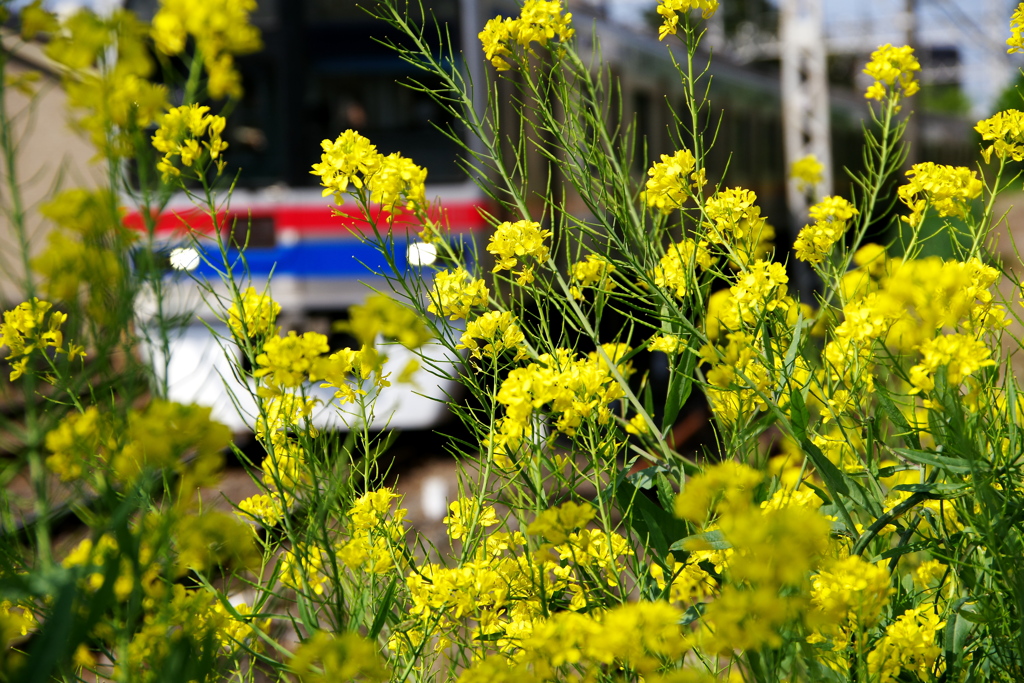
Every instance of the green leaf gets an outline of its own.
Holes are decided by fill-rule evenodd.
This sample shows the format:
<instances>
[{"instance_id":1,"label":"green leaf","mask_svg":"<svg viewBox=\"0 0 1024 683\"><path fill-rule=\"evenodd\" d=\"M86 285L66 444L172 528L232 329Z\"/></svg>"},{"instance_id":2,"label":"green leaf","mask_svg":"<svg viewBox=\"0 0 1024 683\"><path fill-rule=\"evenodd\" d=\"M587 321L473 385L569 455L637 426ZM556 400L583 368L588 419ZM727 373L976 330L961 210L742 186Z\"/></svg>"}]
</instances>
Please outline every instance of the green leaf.
<instances>
[{"instance_id":1,"label":"green leaf","mask_svg":"<svg viewBox=\"0 0 1024 683\"><path fill-rule=\"evenodd\" d=\"M842 472L828 459L818 447L811 442L806 433L809 417L802 393L798 391L792 391L790 397L790 419L794 434L804 451L810 458L815 467L831 491L835 493L848 496L850 493L849 488Z\"/></svg>"},{"instance_id":2,"label":"green leaf","mask_svg":"<svg viewBox=\"0 0 1024 683\"><path fill-rule=\"evenodd\" d=\"M688 551L687 545L691 543L702 543L706 548L714 550L722 550L732 548L731 544L725 539L720 530L716 530L693 535L683 538L672 544L670 551Z\"/></svg>"},{"instance_id":3,"label":"green leaf","mask_svg":"<svg viewBox=\"0 0 1024 683\"><path fill-rule=\"evenodd\" d=\"M968 494L972 491L972 485L968 483L927 483L923 484L904 484L895 486L892 490L899 491L903 491L926 494L928 498L945 500L958 498Z\"/></svg>"},{"instance_id":4,"label":"green leaf","mask_svg":"<svg viewBox=\"0 0 1024 683\"><path fill-rule=\"evenodd\" d=\"M965 459L945 456L940 453L913 449L901 449L897 448L892 451L905 459L918 464L935 466L950 472L963 473L971 472L971 462Z\"/></svg>"},{"instance_id":5,"label":"green leaf","mask_svg":"<svg viewBox=\"0 0 1024 683\"><path fill-rule=\"evenodd\" d=\"M915 449L920 450L921 446L917 429L912 428L902 411L895 405L886 389L882 386L876 386L876 393L881 409L899 431L897 435L902 437Z\"/></svg>"},{"instance_id":6,"label":"green leaf","mask_svg":"<svg viewBox=\"0 0 1024 683\"><path fill-rule=\"evenodd\" d=\"M698 603L688 608L679 622L679 626L686 626L696 621L702 617L706 608L706 603Z\"/></svg>"},{"instance_id":7,"label":"green leaf","mask_svg":"<svg viewBox=\"0 0 1024 683\"><path fill-rule=\"evenodd\" d=\"M934 546L931 541L919 541L898 546L890 549L880 554L877 558L872 560L873 561L888 559L899 557L903 555L928 549Z\"/></svg>"},{"instance_id":8,"label":"green leaf","mask_svg":"<svg viewBox=\"0 0 1024 683\"><path fill-rule=\"evenodd\" d=\"M663 433L674 425L682 408L692 391L693 373L697 356L692 350L686 349L677 365L671 369L669 386L667 391L661 428Z\"/></svg>"},{"instance_id":9,"label":"green leaf","mask_svg":"<svg viewBox=\"0 0 1024 683\"><path fill-rule=\"evenodd\" d=\"M961 598L954 603L950 611L952 616L948 618L943 632L943 636L946 664L946 674L950 680L958 680L957 670L961 665L961 656L964 652L964 648L967 639L974 627L972 623L961 615L963 606L969 600L969 596Z\"/></svg>"},{"instance_id":10,"label":"green leaf","mask_svg":"<svg viewBox=\"0 0 1024 683\"><path fill-rule=\"evenodd\" d=\"M674 506L676 493L668 478L663 472L659 472L655 478L659 502L665 510L674 510Z\"/></svg>"},{"instance_id":11,"label":"green leaf","mask_svg":"<svg viewBox=\"0 0 1024 683\"><path fill-rule=\"evenodd\" d=\"M669 551L669 543L685 536L688 532L687 524L653 502L628 480L623 477L615 488L615 496L624 515L624 520L638 537L652 544L654 550L663 558Z\"/></svg>"},{"instance_id":12,"label":"green leaf","mask_svg":"<svg viewBox=\"0 0 1024 683\"><path fill-rule=\"evenodd\" d=\"M398 577L393 577L380 601L380 606L368 633L367 636L370 640L375 640L383 628L389 615L397 589Z\"/></svg>"}]
</instances>

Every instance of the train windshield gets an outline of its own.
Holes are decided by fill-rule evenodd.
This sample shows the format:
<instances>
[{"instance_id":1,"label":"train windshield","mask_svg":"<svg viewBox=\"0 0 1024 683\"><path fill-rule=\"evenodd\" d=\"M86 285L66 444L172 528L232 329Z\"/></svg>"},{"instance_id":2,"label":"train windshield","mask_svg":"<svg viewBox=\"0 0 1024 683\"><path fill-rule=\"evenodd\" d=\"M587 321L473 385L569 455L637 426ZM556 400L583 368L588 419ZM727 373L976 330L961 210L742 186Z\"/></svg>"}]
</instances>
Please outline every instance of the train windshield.
<instances>
[{"instance_id":1,"label":"train windshield","mask_svg":"<svg viewBox=\"0 0 1024 683\"><path fill-rule=\"evenodd\" d=\"M400 152L428 170L428 183L453 183L467 179L457 162L459 147L437 127L465 136L452 119L426 93L407 87L414 80L431 89L441 85L423 75L382 42L408 40L359 8L359 0L261 0L253 21L263 31L264 51L237 59L243 79L244 97L228 115L229 169L240 169L239 186L253 189L268 186L310 187L318 185L309 168L319 160L321 139L333 139L346 129L355 129L370 139L382 153ZM429 3L433 18L426 31L440 59L450 59L446 38L439 39L437 27L459 53L460 26L458 0L442 0ZM155 0L142 0L128 5L145 17L154 11Z\"/></svg>"}]
</instances>

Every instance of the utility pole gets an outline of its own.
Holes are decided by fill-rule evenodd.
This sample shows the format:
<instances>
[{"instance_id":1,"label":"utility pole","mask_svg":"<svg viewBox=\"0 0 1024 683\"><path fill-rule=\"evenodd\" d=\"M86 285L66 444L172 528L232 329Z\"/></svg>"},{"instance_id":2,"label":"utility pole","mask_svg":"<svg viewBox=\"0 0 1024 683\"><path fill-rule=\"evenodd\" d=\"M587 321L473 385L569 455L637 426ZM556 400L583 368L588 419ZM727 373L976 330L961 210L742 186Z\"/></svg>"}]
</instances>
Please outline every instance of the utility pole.
<instances>
[{"instance_id":1,"label":"utility pole","mask_svg":"<svg viewBox=\"0 0 1024 683\"><path fill-rule=\"evenodd\" d=\"M784 151L787 172L794 162L812 153L824 167L822 180L813 190L815 200L832 193L833 181L830 129L830 115L827 72L827 54L824 36L821 0L782 0L780 10L779 42L782 86ZM806 193L799 189L795 180L787 178L787 202L792 223L796 226L807 220L808 203Z\"/></svg>"},{"instance_id":2,"label":"utility pole","mask_svg":"<svg viewBox=\"0 0 1024 683\"><path fill-rule=\"evenodd\" d=\"M908 117L907 126L904 136L907 146L907 156L904 162L905 169L910 169L915 162L923 156L922 140L919 116L912 116L910 109L905 109L901 116ZM923 67L927 68L926 64L928 60L919 48L918 24L917 19L917 0L904 0L903 23L904 21L905 43L914 49L915 55ZM912 101L920 107L922 96L920 94ZM925 86L924 77L922 71L920 78Z\"/></svg>"},{"instance_id":3,"label":"utility pole","mask_svg":"<svg viewBox=\"0 0 1024 683\"><path fill-rule=\"evenodd\" d=\"M813 188L813 198L817 200L832 193L833 182L826 44L824 34L821 0L782 0L780 8L779 45L783 109L784 155L787 173L786 187L792 239L808 217L808 193L798 185L796 179L788 177L788 171L796 161L813 154L823 166L822 180ZM794 286L808 296L815 286L816 279L810 268L799 262L792 272Z\"/></svg>"}]
</instances>

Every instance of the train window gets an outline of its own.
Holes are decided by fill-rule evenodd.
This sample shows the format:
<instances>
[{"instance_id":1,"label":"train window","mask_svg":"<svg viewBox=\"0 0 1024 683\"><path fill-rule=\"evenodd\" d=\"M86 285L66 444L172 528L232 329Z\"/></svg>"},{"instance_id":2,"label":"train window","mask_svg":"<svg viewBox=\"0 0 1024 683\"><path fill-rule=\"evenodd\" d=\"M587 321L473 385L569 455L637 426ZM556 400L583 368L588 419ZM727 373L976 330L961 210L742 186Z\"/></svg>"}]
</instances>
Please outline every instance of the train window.
<instances>
[{"instance_id":1,"label":"train window","mask_svg":"<svg viewBox=\"0 0 1024 683\"><path fill-rule=\"evenodd\" d=\"M270 248L276 245L276 236L273 216L233 216L232 223L229 227L231 236L230 245L235 248Z\"/></svg>"},{"instance_id":2,"label":"train window","mask_svg":"<svg viewBox=\"0 0 1024 683\"><path fill-rule=\"evenodd\" d=\"M440 88L440 80L425 76L380 42L402 40L386 25L358 9L356 1L310 0L282 5L274 20L263 24L264 51L238 59L243 78L244 95L230 118L225 136L232 148L226 158L233 168L243 169L238 182L244 187L285 186L315 186L318 180L308 171L319 160L321 140L332 139L350 127L369 138L383 154L398 152L427 168L429 183L458 182L467 179L457 162L460 149L442 130L463 134L455 122L424 92L407 86L415 79L427 90ZM448 32L435 45L439 59L449 59L447 42L450 37L457 53L460 34L456 2L432 3L433 14L442 21L442 32ZM427 37L437 36L437 31L426 29Z\"/></svg>"},{"instance_id":3,"label":"train window","mask_svg":"<svg viewBox=\"0 0 1024 683\"><path fill-rule=\"evenodd\" d=\"M321 22L328 21L338 22L365 21L368 17L365 0L305 0L303 10L304 19L308 22ZM438 20L444 22L458 21L459 4L458 0L433 0L426 9ZM419 9L416 3L408 3L408 9L411 16L418 14Z\"/></svg>"}]
</instances>

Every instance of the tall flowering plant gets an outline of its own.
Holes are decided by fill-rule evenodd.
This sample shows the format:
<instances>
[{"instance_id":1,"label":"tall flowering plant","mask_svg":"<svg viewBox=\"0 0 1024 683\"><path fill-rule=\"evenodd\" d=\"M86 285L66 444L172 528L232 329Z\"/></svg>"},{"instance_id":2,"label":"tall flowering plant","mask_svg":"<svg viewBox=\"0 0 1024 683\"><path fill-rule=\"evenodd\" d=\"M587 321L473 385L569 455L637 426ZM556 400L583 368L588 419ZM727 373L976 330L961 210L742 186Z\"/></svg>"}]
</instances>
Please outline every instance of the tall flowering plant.
<instances>
[{"instance_id":1,"label":"tall flowering plant","mask_svg":"<svg viewBox=\"0 0 1024 683\"><path fill-rule=\"evenodd\" d=\"M919 64L911 47L883 45L870 56L864 170L851 175L851 195L819 198L793 245L778 245L754 192L709 176L701 117L709 110L697 57L703 21L719 9L716 2L659 2L662 40L679 37L685 54L676 61L687 98L673 118L678 148L654 159L645 178L632 175L639 147L621 146L601 64L586 64L575 50L572 19L560 2L526 1L518 16L493 18L479 36L492 70L476 84L425 48L422 25L388 2L374 11L411 38L396 50L444 84L435 98L478 139L465 159L498 207L484 252L462 261L441 224L422 222L444 256L430 286L398 269L390 275L441 341L465 355L461 380L477 399L474 408L453 406L477 440L461 447L468 497L453 503L448 528L461 550L449 561L405 569L413 616L387 640L392 660L425 677L444 662L458 679L664 678L674 680L1014 680L1024 663L1016 598L1024 589L1011 565L1022 540L1013 520L1021 495L1019 390L1008 357L1016 342L1005 329L1019 313L998 292L1004 275L990 257L994 199L1015 179L1006 162L1019 156L1010 111L977 124L985 143L976 169L922 162L905 171L904 116L919 88ZM689 396L701 392L710 408L717 443L690 454L678 452L671 433ZM790 289L785 253L813 268L822 285L801 299ZM953 259L921 256L928 220L955 234ZM523 125L512 133L501 125L504 88L511 91ZM869 227L887 219L901 227L888 245L868 242ZM546 177L537 178L522 155L533 144L549 163ZM350 193L369 204L374 161ZM383 249L397 225L380 221L376 238ZM660 363L667 367L667 382L636 371ZM613 311L628 322L616 330L602 323Z\"/></svg>"}]
</instances>

